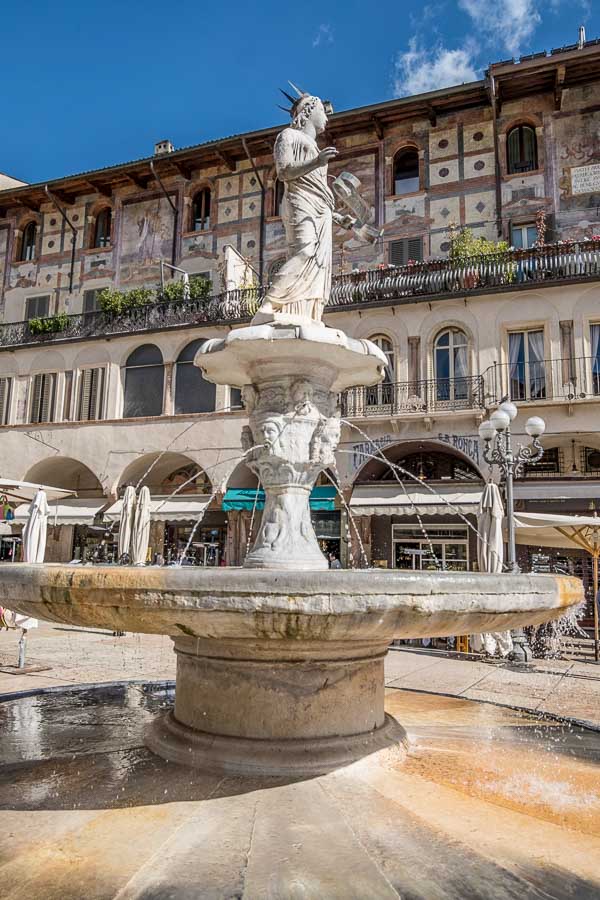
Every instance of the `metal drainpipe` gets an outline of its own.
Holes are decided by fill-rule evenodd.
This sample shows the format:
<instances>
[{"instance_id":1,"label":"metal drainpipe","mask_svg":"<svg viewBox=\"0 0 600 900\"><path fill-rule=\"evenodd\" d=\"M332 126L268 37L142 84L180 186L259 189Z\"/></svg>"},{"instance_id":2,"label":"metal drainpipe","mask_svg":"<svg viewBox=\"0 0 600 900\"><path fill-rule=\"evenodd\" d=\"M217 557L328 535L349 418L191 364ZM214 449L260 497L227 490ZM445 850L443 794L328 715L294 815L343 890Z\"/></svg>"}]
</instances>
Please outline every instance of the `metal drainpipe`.
<instances>
[{"instance_id":1,"label":"metal drainpipe","mask_svg":"<svg viewBox=\"0 0 600 900\"><path fill-rule=\"evenodd\" d=\"M67 224L71 230L72 234L71 239L72 244L69 283L69 293L72 294L73 290L73 282L76 244L77 230L68 217L66 212L60 204L55 196L51 192L47 184L46 184L44 188L45 193L57 209L63 219Z\"/></svg>"},{"instance_id":2,"label":"metal drainpipe","mask_svg":"<svg viewBox=\"0 0 600 900\"><path fill-rule=\"evenodd\" d=\"M174 217L171 262L174 267L176 263L177 253L177 235L179 215L178 208L173 202L155 168L153 159L150 162L150 168L173 212Z\"/></svg>"},{"instance_id":3,"label":"metal drainpipe","mask_svg":"<svg viewBox=\"0 0 600 900\"><path fill-rule=\"evenodd\" d=\"M263 283L264 265L264 241L265 219L265 187L262 179L255 164L254 160L249 151L246 140L243 136L241 139L243 147L247 157L250 162L255 175L259 183L261 190L260 228L259 241L259 278L261 287Z\"/></svg>"}]
</instances>

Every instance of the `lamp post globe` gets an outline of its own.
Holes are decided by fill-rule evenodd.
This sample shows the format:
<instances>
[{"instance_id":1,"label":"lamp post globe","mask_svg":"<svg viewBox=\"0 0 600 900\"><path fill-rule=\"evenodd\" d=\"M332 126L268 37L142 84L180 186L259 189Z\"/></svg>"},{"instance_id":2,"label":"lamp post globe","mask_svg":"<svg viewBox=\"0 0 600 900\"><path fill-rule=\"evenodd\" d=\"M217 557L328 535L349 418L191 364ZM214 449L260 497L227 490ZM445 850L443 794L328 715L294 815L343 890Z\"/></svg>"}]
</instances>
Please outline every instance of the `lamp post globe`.
<instances>
[{"instance_id":1,"label":"lamp post globe","mask_svg":"<svg viewBox=\"0 0 600 900\"><path fill-rule=\"evenodd\" d=\"M509 414L500 408L494 411L490 417L490 421L496 431L503 432L508 428L509 428L511 420Z\"/></svg>"},{"instance_id":2,"label":"lamp post globe","mask_svg":"<svg viewBox=\"0 0 600 900\"><path fill-rule=\"evenodd\" d=\"M546 427L545 421L540 417L536 416L532 416L527 421L525 425L525 430L530 437L537 438L541 437L544 434Z\"/></svg>"},{"instance_id":3,"label":"lamp post globe","mask_svg":"<svg viewBox=\"0 0 600 900\"><path fill-rule=\"evenodd\" d=\"M512 401L508 400L503 402L499 405L498 409L504 412L508 415L511 422L515 419L518 413L517 407Z\"/></svg>"},{"instance_id":4,"label":"lamp post globe","mask_svg":"<svg viewBox=\"0 0 600 900\"><path fill-rule=\"evenodd\" d=\"M484 420L479 426L478 432L481 439L487 442L493 440L496 434L496 429L490 420Z\"/></svg>"}]
</instances>

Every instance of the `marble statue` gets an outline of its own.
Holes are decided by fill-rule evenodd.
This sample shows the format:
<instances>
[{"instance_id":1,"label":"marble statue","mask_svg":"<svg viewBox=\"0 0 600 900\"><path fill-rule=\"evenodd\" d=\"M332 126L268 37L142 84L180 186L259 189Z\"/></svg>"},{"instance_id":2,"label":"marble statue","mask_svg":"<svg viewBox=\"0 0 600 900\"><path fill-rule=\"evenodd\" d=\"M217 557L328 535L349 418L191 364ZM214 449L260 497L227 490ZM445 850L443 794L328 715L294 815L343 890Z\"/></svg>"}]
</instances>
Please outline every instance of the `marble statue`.
<instances>
[{"instance_id":1,"label":"marble statue","mask_svg":"<svg viewBox=\"0 0 600 900\"><path fill-rule=\"evenodd\" d=\"M332 222L351 230L356 220L349 214L335 212L335 198L328 184L328 162L336 157L338 151L333 147L319 149L316 138L325 131L327 124L326 104L319 98L297 90L298 99L285 94L292 102L291 112L292 123L279 134L275 142L274 154L277 176L285 184L281 212L286 232L287 260L275 277L261 306L253 320L253 324L276 322L283 324L301 324L308 321L320 323L324 307L330 297L332 270Z\"/></svg>"}]
</instances>

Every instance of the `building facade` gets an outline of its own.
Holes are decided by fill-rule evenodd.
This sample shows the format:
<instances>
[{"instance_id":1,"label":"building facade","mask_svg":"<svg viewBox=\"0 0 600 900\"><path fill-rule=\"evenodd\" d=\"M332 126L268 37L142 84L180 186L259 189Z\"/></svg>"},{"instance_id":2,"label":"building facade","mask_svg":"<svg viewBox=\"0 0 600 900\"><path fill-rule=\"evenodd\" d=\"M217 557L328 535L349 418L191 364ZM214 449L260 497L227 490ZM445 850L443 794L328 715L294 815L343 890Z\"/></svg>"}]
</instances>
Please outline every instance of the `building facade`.
<instances>
[{"instance_id":1,"label":"building facade","mask_svg":"<svg viewBox=\"0 0 600 900\"><path fill-rule=\"evenodd\" d=\"M341 229L334 234L334 286L324 320L354 337L374 339L389 358L384 384L350 391L340 399L344 423L336 470L324 476L313 499L313 518L322 543L349 564L412 567L474 568L475 563L474 514L487 471L476 429L488 410L507 395L522 409L517 425L534 413L546 418L545 459L520 479L515 493L520 509L584 512L600 497L600 45L590 43L492 65L484 81L332 115L326 140L340 150L330 172L354 174L381 238L372 245ZM208 385L191 361L202 342L248 322L267 282L285 257L280 192L271 156L277 129L268 129L179 150L161 141L150 158L41 184L0 183L0 446L3 475L69 488L77 495L54 510L47 559L114 553L114 533L105 530L125 484L148 483L153 497L152 552L167 560L183 553L199 564L240 563L261 515L256 480L241 459L240 432L246 420L238 389ZM512 249L484 257L449 260L449 226L469 226L475 236L508 243ZM160 286L162 260L211 285L181 301ZM146 305L110 311L98 309L98 293L107 286L124 292L149 287L156 293ZM586 574L576 551L560 558L526 547L523 561L538 568L561 567ZM257 287L241 278L231 285L224 257L229 253L256 275ZM15 557L21 512L3 527L3 556Z\"/></svg>"}]
</instances>

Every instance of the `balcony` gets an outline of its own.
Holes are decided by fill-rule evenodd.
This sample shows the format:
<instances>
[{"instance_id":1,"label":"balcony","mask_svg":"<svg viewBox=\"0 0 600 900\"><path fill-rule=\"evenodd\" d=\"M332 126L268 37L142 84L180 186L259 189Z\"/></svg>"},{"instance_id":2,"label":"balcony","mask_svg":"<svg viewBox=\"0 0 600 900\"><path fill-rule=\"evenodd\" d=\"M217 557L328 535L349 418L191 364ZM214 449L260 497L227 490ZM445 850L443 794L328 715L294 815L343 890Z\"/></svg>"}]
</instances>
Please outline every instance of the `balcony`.
<instances>
[{"instance_id":1,"label":"balcony","mask_svg":"<svg viewBox=\"0 0 600 900\"><path fill-rule=\"evenodd\" d=\"M483 376L478 375L469 377L450 379L437 379L395 383L386 383L371 387L359 387L348 390L342 396L342 416L349 418L387 417L481 409L485 409L484 382Z\"/></svg>"},{"instance_id":2,"label":"balcony","mask_svg":"<svg viewBox=\"0 0 600 900\"><path fill-rule=\"evenodd\" d=\"M600 397L600 357L580 357L496 365L487 371L486 386L490 394L497 398L508 395L515 402L538 403L556 401L572 403Z\"/></svg>"},{"instance_id":3,"label":"balcony","mask_svg":"<svg viewBox=\"0 0 600 900\"><path fill-rule=\"evenodd\" d=\"M551 245L525 250L517 250L456 261L444 260L355 272L334 277L328 312L341 310L445 298L454 295L472 295L501 291L513 291L559 284L600 280L600 241L589 241ZM27 322L0 324L0 348L52 343L67 340L90 339L203 325L234 325L248 322L260 304L266 288L232 291L195 301L165 302L160 300L118 315L99 312L61 317L60 327L50 333L33 333Z\"/></svg>"}]
</instances>

